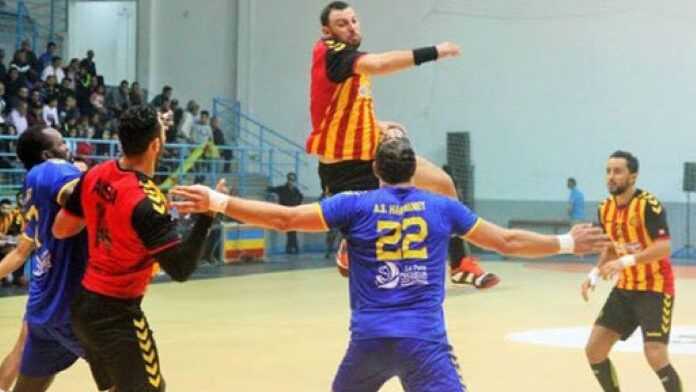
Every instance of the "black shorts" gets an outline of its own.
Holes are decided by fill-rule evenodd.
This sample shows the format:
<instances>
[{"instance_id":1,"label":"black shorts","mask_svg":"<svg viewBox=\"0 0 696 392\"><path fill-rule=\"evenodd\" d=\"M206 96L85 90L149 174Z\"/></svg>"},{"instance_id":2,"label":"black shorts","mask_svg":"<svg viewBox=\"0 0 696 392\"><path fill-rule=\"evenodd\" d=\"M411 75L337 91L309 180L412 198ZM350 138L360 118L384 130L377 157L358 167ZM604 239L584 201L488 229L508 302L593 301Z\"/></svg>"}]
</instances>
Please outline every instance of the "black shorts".
<instances>
[{"instance_id":1,"label":"black shorts","mask_svg":"<svg viewBox=\"0 0 696 392\"><path fill-rule=\"evenodd\" d=\"M322 190L328 196L347 191L365 191L374 190L379 188L379 181L373 172L372 165L373 161L366 161L352 160L329 164L319 163L318 171L321 181Z\"/></svg>"},{"instance_id":2,"label":"black shorts","mask_svg":"<svg viewBox=\"0 0 696 392\"><path fill-rule=\"evenodd\" d=\"M105 371L109 377L111 386L116 386L117 391L130 392L165 392L165 382L161 374L158 354L151 329L140 307L141 299L125 300L108 297L88 291L82 288L76 297L71 307L73 329L84 348L94 375L95 368L101 372ZM100 385L100 390L108 389Z\"/></svg>"},{"instance_id":3,"label":"black shorts","mask_svg":"<svg viewBox=\"0 0 696 392\"><path fill-rule=\"evenodd\" d=\"M595 323L619 333L622 340L627 340L640 325L644 342L654 341L668 344L671 330L672 314L674 302L674 297L663 293L636 291L632 291L614 288L611 292Z\"/></svg>"}]
</instances>

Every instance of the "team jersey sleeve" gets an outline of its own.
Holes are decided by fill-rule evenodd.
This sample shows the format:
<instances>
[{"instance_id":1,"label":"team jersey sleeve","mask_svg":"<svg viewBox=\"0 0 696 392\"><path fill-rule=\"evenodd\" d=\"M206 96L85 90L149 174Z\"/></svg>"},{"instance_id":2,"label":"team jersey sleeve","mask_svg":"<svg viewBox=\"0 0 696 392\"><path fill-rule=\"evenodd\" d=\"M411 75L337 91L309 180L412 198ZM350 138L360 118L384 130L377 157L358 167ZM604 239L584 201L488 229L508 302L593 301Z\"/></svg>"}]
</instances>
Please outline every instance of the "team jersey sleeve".
<instances>
[{"instance_id":1,"label":"team jersey sleeve","mask_svg":"<svg viewBox=\"0 0 696 392\"><path fill-rule=\"evenodd\" d=\"M648 197L644 212L645 214L645 225L650 236L653 240L663 238L670 238L669 229L667 223L666 211L660 202L653 197Z\"/></svg>"},{"instance_id":2,"label":"team jersey sleeve","mask_svg":"<svg viewBox=\"0 0 696 392\"><path fill-rule=\"evenodd\" d=\"M353 218L355 217L355 202L357 199L357 194L348 192L344 193L340 193L334 196L324 199L319 203L320 207L320 211L328 228L342 228L348 226Z\"/></svg>"},{"instance_id":3,"label":"team jersey sleeve","mask_svg":"<svg viewBox=\"0 0 696 392\"><path fill-rule=\"evenodd\" d=\"M70 196L63 207L66 211L72 215L82 218L84 215L81 199L81 195L83 187L84 179L84 175L82 178L78 180Z\"/></svg>"},{"instance_id":4,"label":"team jersey sleeve","mask_svg":"<svg viewBox=\"0 0 696 392\"><path fill-rule=\"evenodd\" d=\"M157 202L148 197L144 197L136 206L132 214L132 225L142 242L151 255L154 256L176 245L181 242L181 237L176 228L176 223L169 214L164 200Z\"/></svg>"},{"instance_id":5,"label":"team jersey sleeve","mask_svg":"<svg viewBox=\"0 0 696 392\"><path fill-rule=\"evenodd\" d=\"M343 43L329 40L325 42L328 48L326 56L326 69L328 78L335 83L341 83L356 73L354 69L357 59L366 53L358 51L358 50Z\"/></svg>"},{"instance_id":6,"label":"team jersey sleeve","mask_svg":"<svg viewBox=\"0 0 696 392\"><path fill-rule=\"evenodd\" d=\"M445 219L449 219L450 226L453 234L461 236L466 236L472 232L479 223L480 219L477 214L472 211L466 206L457 200L451 199L446 199L446 210L444 214Z\"/></svg>"},{"instance_id":7,"label":"team jersey sleeve","mask_svg":"<svg viewBox=\"0 0 696 392\"><path fill-rule=\"evenodd\" d=\"M52 200L60 204L59 201L64 192L67 192L79 180L81 173L77 167L70 163L67 162L54 165L55 171L53 180L51 183L50 195Z\"/></svg>"}]
</instances>

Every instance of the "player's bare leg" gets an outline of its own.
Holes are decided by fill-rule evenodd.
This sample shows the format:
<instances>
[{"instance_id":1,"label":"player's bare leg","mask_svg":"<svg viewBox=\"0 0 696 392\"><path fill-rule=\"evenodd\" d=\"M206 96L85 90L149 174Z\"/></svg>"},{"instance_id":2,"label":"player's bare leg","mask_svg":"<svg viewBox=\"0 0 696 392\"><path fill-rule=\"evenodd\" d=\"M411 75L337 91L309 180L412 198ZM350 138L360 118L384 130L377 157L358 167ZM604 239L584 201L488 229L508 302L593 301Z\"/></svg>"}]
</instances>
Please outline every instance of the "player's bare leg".
<instances>
[{"instance_id":1,"label":"player's bare leg","mask_svg":"<svg viewBox=\"0 0 696 392\"><path fill-rule=\"evenodd\" d=\"M27 331L27 327L26 322L23 322L18 338L13 348L5 357L0 365L0 390L5 391L9 391L17 378L19 372L23 350L26 341Z\"/></svg>"},{"instance_id":2,"label":"player's bare leg","mask_svg":"<svg viewBox=\"0 0 696 392\"><path fill-rule=\"evenodd\" d=\"M613 391L619 391L619 385L615 370L611 362L608 357L611 350L620 337L618 333L605 327L599 325L595 325L592 330L590 337L586 346L586 356L595 376L602 387L604 391L612 392Z\"/></svg>"},{"instance_id":3,"label":"player's bare leg","mask_svg":"<svg viewBox=\"0 0 696 392\"><path fill-rule=\"evenodd\" d=\"M482 289L493 287L499 283L500 278L494 274L485 272L478 263L478 259L469 254L466 242L462 239L457 237L453 237L450 242L449 252L450 266L450 275L452 283L459 284L470 284L477 288ZM422 157L417 156L417 165L414 180L417 187L423 189L436 193L458 199L458 194L452 179L444 170Z\"/></svg>"}]
</instances>

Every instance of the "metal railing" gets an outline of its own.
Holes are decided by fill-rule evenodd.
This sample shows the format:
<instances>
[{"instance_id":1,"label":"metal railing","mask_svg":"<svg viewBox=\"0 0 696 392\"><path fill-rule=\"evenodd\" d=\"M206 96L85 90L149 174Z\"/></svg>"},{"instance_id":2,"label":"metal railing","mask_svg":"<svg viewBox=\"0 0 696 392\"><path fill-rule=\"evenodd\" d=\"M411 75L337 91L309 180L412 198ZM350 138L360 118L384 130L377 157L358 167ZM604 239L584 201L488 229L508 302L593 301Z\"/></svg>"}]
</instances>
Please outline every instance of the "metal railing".
<instances>
[{"instance_id":1,"label":"metal railing","mask_svg":"<svg viewBox=\"0 0 696 392\"><path fill-rule=\"evenodd\" d=\"M267 175L271 183L285 183L286 174L291 171L298 175L298 187L306 189L300 176L300 170L309 164L305 150L303 146L288 138L279 132L272 129L246 113L242 112L240 102L216 96L213 100L213 115L220 117L224 124L229 124L229 131L226 136L229 140L233 140L237 145L252 148L257 148L262 151L267 151L267 155L258 156L259 163L268 169Z\"/></svg>"}]
</instances>

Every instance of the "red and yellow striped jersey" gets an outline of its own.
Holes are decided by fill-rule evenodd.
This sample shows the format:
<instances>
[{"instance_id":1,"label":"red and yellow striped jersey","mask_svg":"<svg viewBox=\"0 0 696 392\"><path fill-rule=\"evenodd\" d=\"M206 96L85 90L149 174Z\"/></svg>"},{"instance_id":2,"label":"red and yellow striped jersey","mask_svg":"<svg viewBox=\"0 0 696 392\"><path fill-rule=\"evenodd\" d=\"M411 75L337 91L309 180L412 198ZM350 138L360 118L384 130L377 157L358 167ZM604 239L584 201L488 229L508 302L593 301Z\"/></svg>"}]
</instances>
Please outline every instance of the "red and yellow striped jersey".
<instances>
[{"instance_id":1,"label":"red and yellow striped jersey","mask_svg":"<svg viewBox=\"0 0 696 392\"><path fill-rule=\"evenodd\" d=\"M600 204L598 212L601 225L612 241L616 254L620 256L638 253L659 239L669 238L669 230L667 224L665 210L659 201L650 193L637 189L635 194L627 205L618 206L614 197L608 198ZM670 258L666 257L646 263L641 263L629 268L625 268L618 281L617 288L635 291L649 291L674 295L674 278Z\"/></svg>"},{"instance_id":2,"label":"red and yellow striped jersey","mask_svg":"<svg viewBox=\"0 0 696 392\"><path fill-rule=\"evenodd\" d=\"M356 74L354 68L358 58L365 54L344 43L330 39L317 41L313 51L311 82L311 100L310 107L313 129L306 142L306 152L331 160L373 160L379 139L379 130L375 114L371 92L371 84L368 75Z\"/></svg>"}]
</instances>

